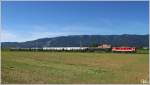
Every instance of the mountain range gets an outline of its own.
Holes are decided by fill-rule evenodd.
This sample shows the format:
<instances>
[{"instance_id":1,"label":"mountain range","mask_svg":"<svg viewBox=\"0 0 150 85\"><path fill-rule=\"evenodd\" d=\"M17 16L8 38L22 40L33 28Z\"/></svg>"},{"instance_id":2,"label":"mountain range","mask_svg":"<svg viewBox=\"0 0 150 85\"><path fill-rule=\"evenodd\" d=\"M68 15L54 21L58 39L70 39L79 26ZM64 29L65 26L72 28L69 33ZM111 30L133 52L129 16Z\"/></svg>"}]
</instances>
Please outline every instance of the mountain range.
<instances>
[{"instance_id":1,"label":"mountain range","mask_svg":"<svg viewBox=\"0 0 150 85\"><path fill-rule=\"evenodd\" d=\"M121 35L74 35L64 36L49 38L43 38L35 40L28 41L24 42L2 42L1 45L2 48L24 48L41 47L76 47L83 46L81 47L85 46L83 47L92 46L96 46L102 44L111 44L113 46L124 46L141 47L145 46L148 47L149 45L149 37L148 33L147 35L134 35L125 34Z\"/></svg>"}]
</instances>

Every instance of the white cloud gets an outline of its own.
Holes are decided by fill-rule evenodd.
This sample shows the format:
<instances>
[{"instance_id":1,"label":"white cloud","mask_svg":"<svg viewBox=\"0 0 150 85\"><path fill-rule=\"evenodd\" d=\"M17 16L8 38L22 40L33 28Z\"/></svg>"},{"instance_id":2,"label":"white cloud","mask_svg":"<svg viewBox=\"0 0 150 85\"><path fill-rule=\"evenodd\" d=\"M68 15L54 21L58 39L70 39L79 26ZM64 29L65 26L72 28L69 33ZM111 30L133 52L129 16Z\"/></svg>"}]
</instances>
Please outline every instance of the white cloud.
<instances>
[{"instance_id":1,"label":"white cloud","mask_svg":"<svg viewBox=\"0 0 150 85\"><path fill-rule=\"evenodd\" d=\"M64 35L66 34L59 32L48 32L44 31L42 32L38 31L40 32L32 32L31 34L32 38L41 38L48 37L52 37Z\"/></svg>"},{"instance_id":2,"label":"white cloud","mask_svg":"<svg viewBox=\"0 0 150 85\"><path fill-rule=\"evenodd\" d=\"M23 42L27 41L34 40L41 38L47 38L60 36L64 36L74 34L73 32L55 32L43 31L45 30L41 31L37 30L35 31L29 32L19 33L15 33L6 31L2 31L1 34L1 42Z\"/></svg>"},{"instance_id":3,"label":"white cloud","mask_svg":"<svg viewBox=\"0 0 150 85\"><path fill-rule=\"evenodd\" d=\"M7 42L14 41L16 39L16 35L10 32L6 31L3 31L2 29L1 34L1 42Z\"/></svg>"},{"instance_id":4,"label":"white cloud","mask_svg":"<svg viewBox=\"0 0 150 85\"><path fill-rule=\"evenodd\" d=\"M71 24L73 25L64 26L52 25L31 25L33 26L26 25L22 25L17 27L20 28L22 28L22 26L25 30L20 29L16 30L17 29L16 27L15 30L12 30L10 31L5 29L5 31L2 31L2 41L5 42L3 41L7 42L5 41L10 42L10 41L13 42L23 42L27 41L34 40L41 38L45 38L56 37L61 36L74 35L87 34L99 34L99 32L95 32L93 33L93 30L97 28L95 28L79 25L80 26L75 25ZM26 28L28 29L25 29Z\"/></svg>"},{"instance_id":5,"label":"white cloud","mask_svg":"<svg viewBox=\"0 0 150 85\"><path fill-rule=\"evenodd\" d=\"M108 29L104 29L100 31L92 31L95 30L99 30L102 28L91 27L93 26L79 25L71 24L66 26L54 25L49 24L47 25L23 25L15 27L15 29L13 30L9 31L11 30L5 30L7 29L2 30L1 36L2 35L1 41L6 42L6 41L8 42L12 41L10 42L23 42L27 41L34 40L41 38L46 38L55 37L62 36L73 35L88 34L93 35L91 34L96 34L109 33L107 32L111 33L112 30ZM21 29L18 28L23 28ZM19 30L15 30L17 29L18 29ZM107 21L106 22L107 24Z\"/></svg>"}]
</instances>

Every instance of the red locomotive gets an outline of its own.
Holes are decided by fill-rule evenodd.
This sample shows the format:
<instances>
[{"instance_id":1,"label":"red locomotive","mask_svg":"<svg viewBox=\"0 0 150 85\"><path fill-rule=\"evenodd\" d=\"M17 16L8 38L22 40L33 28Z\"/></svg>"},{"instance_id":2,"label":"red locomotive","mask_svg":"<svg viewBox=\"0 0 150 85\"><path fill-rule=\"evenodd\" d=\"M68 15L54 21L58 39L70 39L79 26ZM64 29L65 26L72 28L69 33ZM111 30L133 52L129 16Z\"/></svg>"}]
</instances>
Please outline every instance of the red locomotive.
<instances>
[{"instance_id":1,"label":"red locomotive","mask_svg":"<svg viewBox=\"0 0 150 85\"><path fill-rule=\"evenodd\" d=\"M115 52L136 52L136 48L134 47L112 47L112 51Z\"/></svg>"}]
</instances>

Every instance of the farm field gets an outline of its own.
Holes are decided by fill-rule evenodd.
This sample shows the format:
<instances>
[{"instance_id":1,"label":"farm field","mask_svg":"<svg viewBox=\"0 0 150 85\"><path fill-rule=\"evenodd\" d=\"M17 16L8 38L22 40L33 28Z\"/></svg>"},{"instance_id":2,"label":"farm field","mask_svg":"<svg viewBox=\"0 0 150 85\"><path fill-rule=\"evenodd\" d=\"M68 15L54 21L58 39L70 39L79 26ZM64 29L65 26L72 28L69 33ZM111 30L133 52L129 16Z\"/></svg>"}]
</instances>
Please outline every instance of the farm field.
<instances>
[{"instance_id":1,"label":"farm field","mask_svg":"<svg viewBox=\"0 0 150 85\"><path fill-rule=\"evenodd\" d=\"M1 61L1 74L2 82L3 84L10 83L15 84L20 83L33 84L37 83L48 84L48 83L57 84L61 83L66 84L101 84L120 83L118 84L124 83L128 84L133 83L133 84L138 83L142 83L141 80L145 80L147 81L149 80L148 76L149 68L148 69L149 63L149 56L148 54L144 54L120 53L91 53L71 52L36 52L6 51L2 51L1 54L2 54Z\"/></svg>"}]
</instances>

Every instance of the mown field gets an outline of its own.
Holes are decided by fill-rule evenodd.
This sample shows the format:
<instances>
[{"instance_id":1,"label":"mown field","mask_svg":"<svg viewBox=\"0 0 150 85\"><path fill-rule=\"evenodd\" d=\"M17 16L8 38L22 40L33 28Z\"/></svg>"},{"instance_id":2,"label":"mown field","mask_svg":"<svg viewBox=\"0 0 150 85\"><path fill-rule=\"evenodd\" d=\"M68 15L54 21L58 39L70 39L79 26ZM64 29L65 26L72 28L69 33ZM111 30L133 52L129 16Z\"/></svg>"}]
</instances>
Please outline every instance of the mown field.
<instances>
[{"instance_id":1,"label":"mown field","mask_svg":"<svg viewBox=\"0 0 150 85\"><path fill-rule=\"evenodd\" d=\"M1 64L2 83L11 83L15 84L20 83L26 83L30 84L37 83L42 83L46 84L49 83L56 84L54 83L60 84L58 83L69 84L96 84L100 83L98 84L122 83L143 83L140 81L144 80L148 81L149 80L148 75L148 69L149 63L148 54L144 54L120 53L91 53L71 52L29 52L9 51L2 51Z\"/></svg>"}]
</instances>

